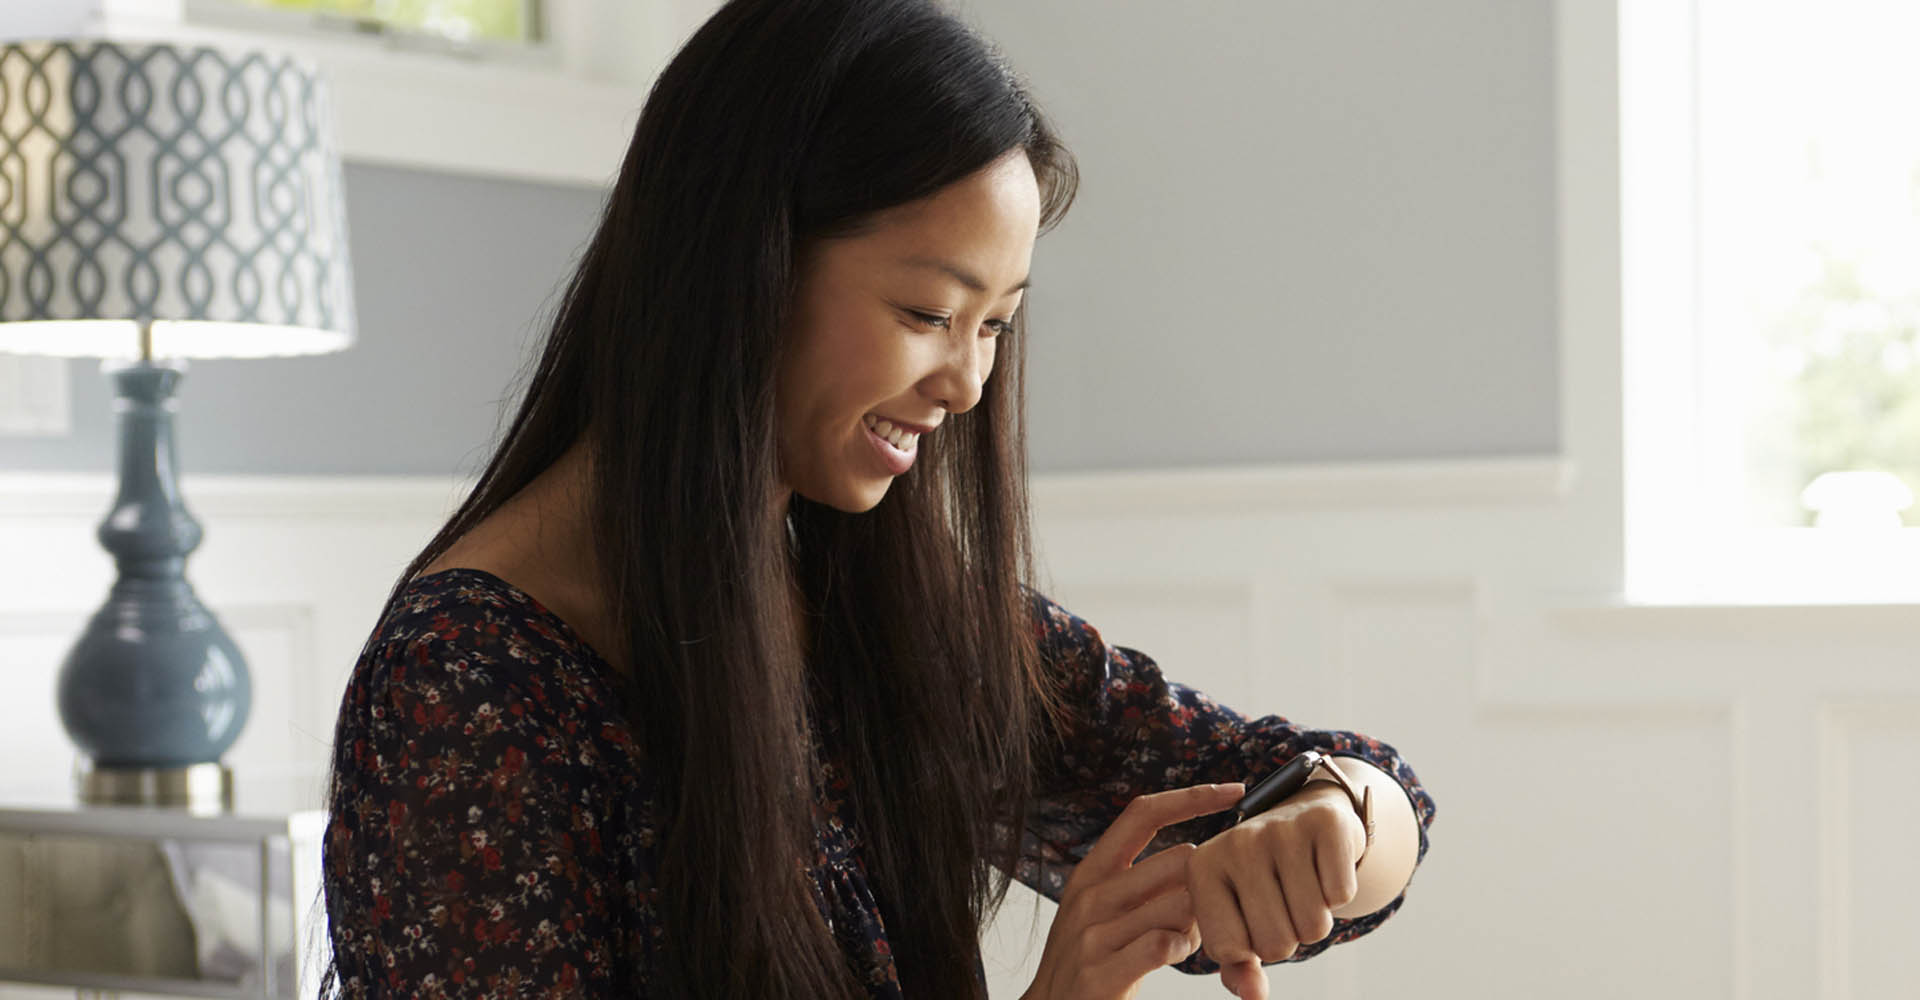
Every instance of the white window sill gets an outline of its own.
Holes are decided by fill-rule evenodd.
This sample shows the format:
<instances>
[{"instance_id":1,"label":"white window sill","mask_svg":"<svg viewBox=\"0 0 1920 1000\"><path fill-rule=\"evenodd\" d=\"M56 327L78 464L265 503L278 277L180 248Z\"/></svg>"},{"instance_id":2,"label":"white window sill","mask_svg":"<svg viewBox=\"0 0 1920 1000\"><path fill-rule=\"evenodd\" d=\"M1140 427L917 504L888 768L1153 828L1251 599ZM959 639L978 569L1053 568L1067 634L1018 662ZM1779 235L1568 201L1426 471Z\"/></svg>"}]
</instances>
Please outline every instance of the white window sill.
<instances>
[{"instance_id":1,"label":"white window sill","mask_svg":"<svg viewBox=\"0 0 1920 1000\"><path fill-rule=\"evenodd\" d=\"M1626 593L1604 597L1569 596L1546 607L1546 618L1562 631L1615 638L1700 639L1707 642L1733 634L1752 639L1823 645L1866 637L1900 640L1920 633L1920 527L1857 533L1816 528L1776 528L1670 538L1662 545L1643 533L1630 539Z\"/></svg>"},{"instance_id":2,"label":"white window sill","mask_svg":"<svg viewBox=\"0 0 1920 1000\"><path fill-rule=\"evenodd\" d=\"M1636 603L1623 601L1569 602L1546 609L1545 618L1560 632L1623 639L1697 639L1710 642L1736 635L1748 638L1824 644L1877 639L1907 641L1920 630L1920 602L1858 602L1786 601L1775 603Z\"/></svg>"},{"instance_id":3,"label":"white window sill","mask_svg":"<svg viewBox=\"0 0 1920 1000\"><path fill-rule=\"evenodd\" d=\"M332 83L343 159L356 162L604 188L612 183L644 102L645 91L585 81L556 72L456 61L444 56L303 43L300 48L314 58Z\"/></svg>"},{"instance_id":4,"label":"white window sill","mask_svg":"<svg viewBox=\"0 0 1920 1000\"><path fill-rule=\"evenodd\" d=\"M270 43L311 57L330 81L342 157L353 162L542 182L604 187L612 183L644 102L645 89L591 82L559 71L470 62L441 54L394 51L370 46L320 40L274 38ZM231 39L233 33L185 28L195 34Z\"/></svg>"},{"instance_id":5,"label":"white window sill","mask_svg":"<svg viewBox=\"0 0 1920 1000\"><path fill-rule=\"evenodd\" d=\"M1920 527L1870 531L1785 527L1744 531L1673 533L1666 536L1636 535L1629 542L1626 592L1622 607L1747 607L1920 606Z\"/></svg>"}]
</instances>

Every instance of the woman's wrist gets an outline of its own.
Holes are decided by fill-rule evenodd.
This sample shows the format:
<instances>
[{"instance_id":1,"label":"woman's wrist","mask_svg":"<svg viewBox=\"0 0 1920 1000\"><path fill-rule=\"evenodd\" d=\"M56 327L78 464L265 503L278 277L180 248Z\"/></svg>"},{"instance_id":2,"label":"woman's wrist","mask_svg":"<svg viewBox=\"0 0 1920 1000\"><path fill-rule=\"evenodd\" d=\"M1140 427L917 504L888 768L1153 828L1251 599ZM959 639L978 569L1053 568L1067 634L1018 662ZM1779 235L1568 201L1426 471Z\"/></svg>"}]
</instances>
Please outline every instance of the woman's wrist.
<instances>
[{"instance_id":1,"label":"woman's wrist","mask_svg":"<svg viewBox=\"0 0 1920 1000\"><path fill-rule=\"evenodd\" d=\"M1363 827L1364 839L1356 859L1356 866L1363 861L1374 840L1376 825L1373 803L1374 790L1371 785L1353 780L1341 768L1336 757L1321 756L1303 787L1310 787L1317 783L1333 788L1339 792Z\"/></svg>"},{"instance_id":2,"label":"woman's wrist","mask_svg":"<svg viewBox=\"0 0 1920 1000\"><path fill-rule=\"evenodd\" d=\"M1365 759L1340 755L1331 760L1357 789L1371 789L1376 827L1374 840L1355 869L1360 889L1353 900L1332 912L1339 918L1364 917L1388 905L1404 891L1418 860L1419 822L1404 788L1394 777ZM1315 790L1347 800L1346 794L1332 780L1311 783L1301 791Z\"/></svg>"}]
</instances>

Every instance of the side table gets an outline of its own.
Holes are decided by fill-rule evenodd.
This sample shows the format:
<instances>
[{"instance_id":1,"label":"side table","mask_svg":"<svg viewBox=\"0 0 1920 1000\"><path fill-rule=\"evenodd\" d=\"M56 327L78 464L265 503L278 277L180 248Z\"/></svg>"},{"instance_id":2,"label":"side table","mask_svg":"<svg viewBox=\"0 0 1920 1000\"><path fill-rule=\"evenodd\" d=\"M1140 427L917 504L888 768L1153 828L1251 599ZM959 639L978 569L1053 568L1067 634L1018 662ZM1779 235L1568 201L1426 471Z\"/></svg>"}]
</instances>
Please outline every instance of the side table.
<instances>
[{"instance_id":1,"label":"side table","mask_svg":"<svg viewBox=\"0 0 1920 1000\"><path fill-rule=\"evenodd\" d=\"M230 811L206 814L152 807L83 805L71 794L0 793L0 982L86 990L216 998L292 998L299 995L324 948L324 913L318 908L320 847L327 820L318 796L294 796L294 790L318 788L311 776L249 782L244 774L236 778L234 806Z\"/></svg>"}]
</instances>

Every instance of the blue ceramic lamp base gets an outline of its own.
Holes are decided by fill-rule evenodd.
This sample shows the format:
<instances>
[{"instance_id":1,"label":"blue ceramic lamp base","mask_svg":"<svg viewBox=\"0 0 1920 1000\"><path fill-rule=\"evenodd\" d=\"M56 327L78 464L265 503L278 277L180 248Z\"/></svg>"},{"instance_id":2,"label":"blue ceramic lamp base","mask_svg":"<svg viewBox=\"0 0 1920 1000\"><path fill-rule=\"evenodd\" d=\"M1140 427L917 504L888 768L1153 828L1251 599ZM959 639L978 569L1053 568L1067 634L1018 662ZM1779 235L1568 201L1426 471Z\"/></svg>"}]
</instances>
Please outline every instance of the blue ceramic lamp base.
<instances>
[{"instance_id":1,"label":"blue ceramic lamp base","mask_svg":"<svg viewBox=\"0 0 1920 1000\"><path fill-rule=\"evenodd\" d=\"M186 558L201 541L202 529L186 510L175 483L171 393L186 368L182 362L156 363L151 360L103 365L116 383L120 441L119 494L97 534L118 565L118 579L61 666L58 684L59 711L67 732L88 761L79 778L83 801L122 804L150 804L215 809L231 798L231 777L219 760L240 734L250 710L250 677L242 654L184 577Z\"/></svg>"}]
</instances>

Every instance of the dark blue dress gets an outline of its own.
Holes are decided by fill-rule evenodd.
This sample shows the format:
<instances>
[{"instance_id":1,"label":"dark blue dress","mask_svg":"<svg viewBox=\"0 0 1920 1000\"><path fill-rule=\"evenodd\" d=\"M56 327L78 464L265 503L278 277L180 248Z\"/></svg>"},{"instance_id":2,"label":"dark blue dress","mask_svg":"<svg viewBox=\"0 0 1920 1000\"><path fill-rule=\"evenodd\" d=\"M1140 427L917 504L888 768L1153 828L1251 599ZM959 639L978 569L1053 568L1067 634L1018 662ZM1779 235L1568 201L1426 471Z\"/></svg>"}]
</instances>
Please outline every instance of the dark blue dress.
<instances>
[{"instance_id":1,"label":"dark blue dress","mask_svg":"<svg viewBox=\"0 0 1920 1000\"><path fill-rule=\"evenodd\" d=\"M645 766L617 705L607 664L557 616L513 585L480 570L456 568L414 579L387 609L345 692L334 738L335 773L323 865L331 943L345 996L633 997L647 994L648 955L663 937L651 903L658 818ZM1249 720L1186 686L1167 682L1152 659L1135 650L1107 645L1095 628L1036 593L1034 612L1048 663L1070 674L1070 693L1094 724L1050 771L1065 780L1029 814L1016 879L1057 901L1072 868L1132 797L1194 783L1256 780L1306 748L1365 758L1401 781L1420 820L1420 858L1424 858L1435 804L1393 747L1349 731L1303 729L1274 714ZM817 848L813 874L820 902L854 968L863 969L873 997L900 997L880 912L864 872L845 781L828 762L817 782ZM1298 949L1289 961L1300 961L1373 930L1399 908L1404 895L1371 916L1337 921L1329 937ZM1150 849L1210 836L1226 823L1224 814L1166 829ZM1175 967L1192 974L1218 971L1201 952Z\"/></svg>"}]
</instances>

